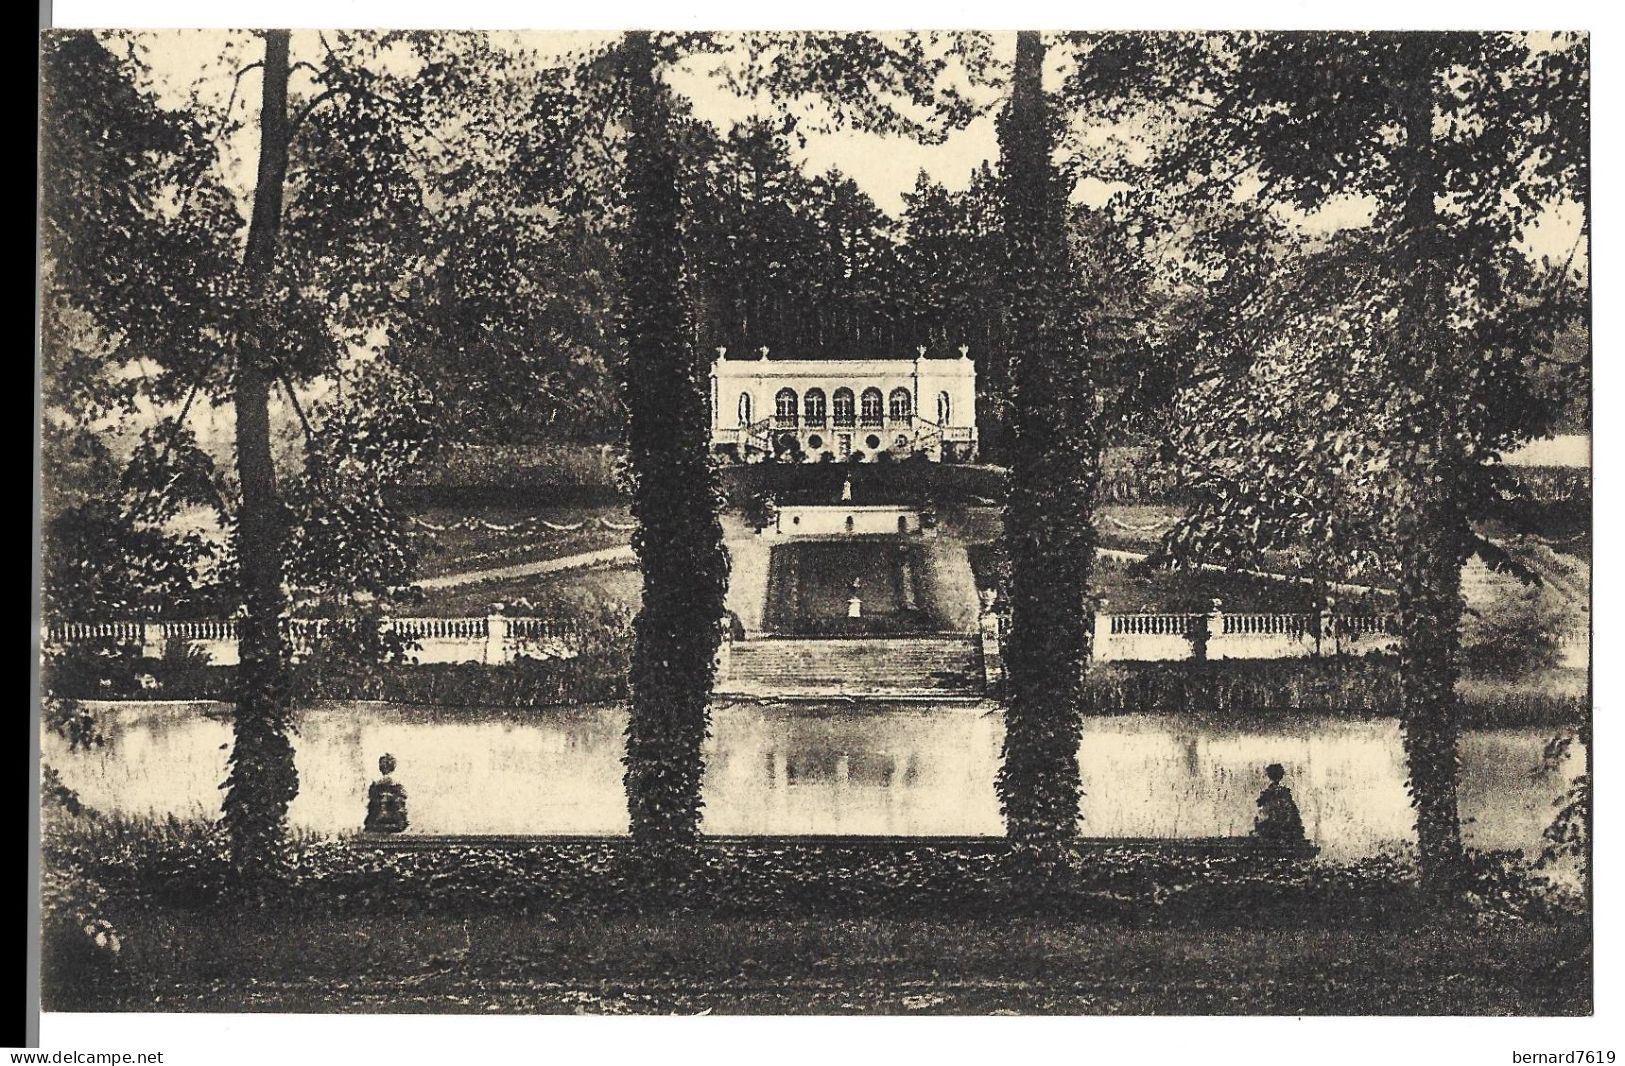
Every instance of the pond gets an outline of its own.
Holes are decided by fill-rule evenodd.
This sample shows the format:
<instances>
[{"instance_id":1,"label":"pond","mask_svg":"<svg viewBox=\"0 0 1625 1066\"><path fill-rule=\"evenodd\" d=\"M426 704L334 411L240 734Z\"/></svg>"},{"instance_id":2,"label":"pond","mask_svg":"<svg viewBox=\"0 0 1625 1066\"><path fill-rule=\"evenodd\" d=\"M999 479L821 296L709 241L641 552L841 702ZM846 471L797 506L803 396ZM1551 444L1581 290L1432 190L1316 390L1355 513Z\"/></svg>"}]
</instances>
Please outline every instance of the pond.
<instances>
[{"instance_id":1,"label":"pond","mask_svg":"<svg viewBox=\"0 0 1625 1066\"><path fill-rule=\"evenodd\" d=\"M358 830L381 753L400 760L395 776L407 789L412 833L614 834L627 831L621 776L623 709L471 710L362 703L317 705L301 711L296 742L301 789L289 815L297 827L327 832ZM1002 830L994 787L1003 730L995 705L789 705L734 703L717 707L707 752L705 830L725 834L998 835ZM1268 762L1284 764L1308 833L1328 858L1354 858L1412 840L1412 816L1397 722L1313 716L1275 716L1222 724L1167 715L1088 718L1079 752L1085 791L1083 833L1090 836L1193 837L1247 833ZM217 815L231 733L224 705L103 702L92 706L109 740L106 748L71 754L54 734L43 739L44 757L92 808L131 814ZM1466 838L1478 847L1536 850L1567 780L1534 774L1551 728L1475 730L1462 737L1460 806Z\"/></svg>"}]
</instances>

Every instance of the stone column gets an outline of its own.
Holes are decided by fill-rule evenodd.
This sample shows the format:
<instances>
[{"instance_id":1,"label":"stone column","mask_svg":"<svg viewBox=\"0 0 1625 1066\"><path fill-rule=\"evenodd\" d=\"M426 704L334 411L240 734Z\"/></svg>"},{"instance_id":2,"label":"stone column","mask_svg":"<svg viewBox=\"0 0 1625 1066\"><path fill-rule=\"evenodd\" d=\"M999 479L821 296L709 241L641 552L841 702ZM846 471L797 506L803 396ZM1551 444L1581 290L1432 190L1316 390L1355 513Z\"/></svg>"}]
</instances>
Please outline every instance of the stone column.
<instances>
[{"instance_id":1,"label":"stone column","mask_svg":"<svg viewBox=\"0 0 1625 1066\"><path fill-rule=\"evenodd\" d=\"M158 659L163 657L165 646L161 623L153 622L143 622L141 626L141 653L143 657Z\"/></svg>"},{"instance_id":2,"label":"stone column","mask_svg":"<svg viewBox=\"0 0 1625 1066\"><path fill-rule=\"evenodd\" d=\"M483 660L486 665L501 665L509 663L512 658L508 640L509 634L508 618L499 613L493 612L487 615L487 632Z\"/></svg>"},{"instance_id":3,"label":"stone column","mask_svg":"<svg viewBox=\"0 0 1625 1066\"><path fill-rule=\"evenodd\" d=\"M1222 599L1212 598L1206 620L1207 631L1206 650L1206 659L1211 660L1226 658L1223 653L1224 625L1224 615Z\"/></svg>"},{"instance_id":4,"label":"stone column","mask_svg":"<svg viewBox=\"0 0 1625 1066\"><path fill-rule=\"evenodd\" d=\"M987 610L980 615L979 625L985 688L990 691L995 690L1003 684L1004 674L1002 662L1002 650L999 617L995 611Z\"/></svg>"}]
</instances>

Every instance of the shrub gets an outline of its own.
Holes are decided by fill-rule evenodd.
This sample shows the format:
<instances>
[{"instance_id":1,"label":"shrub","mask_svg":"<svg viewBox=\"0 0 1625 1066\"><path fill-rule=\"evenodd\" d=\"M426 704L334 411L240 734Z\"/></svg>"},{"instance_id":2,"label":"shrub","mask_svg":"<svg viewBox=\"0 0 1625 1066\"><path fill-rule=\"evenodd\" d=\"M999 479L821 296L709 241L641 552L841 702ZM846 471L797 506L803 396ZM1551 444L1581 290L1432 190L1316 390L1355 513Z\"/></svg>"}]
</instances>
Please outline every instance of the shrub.
<instances>
[{"instance_id":1,"label":"shrub","mask_svg":"<svg viewBox=\"0 0 1625 1066\"><path fill-rule=\"evenodd\" d=\"M1588 892L1591 878L1591 774L1586 771L1577 774L1556 802L1557 812L1543 833L1546 843L1538 863L1543 868L1567 862L1575 862ZM1548 777L1558 774L1565 763L1575 756L1576 747L1589 750L1591 742L1590 725L1585 724L1558 734L1550 739L1543 750L1542 764L1533 771L1535 777Z\"/></svg>"},{"instance_id":2,"label":"shrub","mask_svg":"<svg viewBox=\"0 0 1625 1066\"><path fill-rule=\"evenodd\" d=\"M100 855L77 843L91 827L95 817L48 766L42 780L41 953L41 993L43 1006L71 1002L92 1007L105 995L114 994L124 975L118 966L123 943L118 929L104 912L110 895L86 867Z\"/></svg>"},{"instance_id":3,"label":"shrub","mask_svg":"<svg viewBox=\"0 0 1625 1066\"><path fill-rule=\"evenodd\" d=\"M1516 594L1504 597L1491 608L1480 610L1470 609L1463 614L1462 655L1464 664L1471 669L1494 677L1509 678L1551 668L1559 661L1558 631L1564 620L1561 610L1538 588L1526 588Z\"/></svg>"},{"instance_id":4,"label":"shrub","mask_svg":"<svg viewBox=\"0 0 1625 1066\"><path fill-rule=\"evenodd\" d=\"M79 700L48 695L43 702L42 725L67 741L71 752L104 746L106 739L96 718Z\"/></svg>"},{"instance_id":5,"label":"shrub","mask_svg":"<svg viewBox=\"0 0 1625 1066\"><path fill-rule=\"evenodd\" d=\"M139 678L146 670L140 645L129 642L91 640L63 645L47 645L42 651L42 686L44 690L65 698L92 699L132 698L139 695L142 690Z\"/></svg>"}]
</instances>

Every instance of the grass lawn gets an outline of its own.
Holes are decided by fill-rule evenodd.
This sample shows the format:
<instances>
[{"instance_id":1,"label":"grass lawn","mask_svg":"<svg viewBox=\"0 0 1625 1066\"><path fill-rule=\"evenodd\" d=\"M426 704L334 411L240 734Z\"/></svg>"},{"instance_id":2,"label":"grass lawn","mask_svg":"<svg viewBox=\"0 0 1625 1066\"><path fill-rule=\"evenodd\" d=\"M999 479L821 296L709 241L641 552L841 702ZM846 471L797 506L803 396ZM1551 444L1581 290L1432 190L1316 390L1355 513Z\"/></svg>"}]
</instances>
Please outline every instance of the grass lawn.
<instances>
[{"instance_id":1,"label":"grass lawn","mask_svg":"<svg viewBox=\"0 0 1625 1066\"><path fill-rule=\"evenodd\" d=\"M624 505L579 506L520 505L493 507L437 508L422 511L415 516L429 526L450 526L470 519L503 527L524 523L510 531L492 530L476 525L472 528L449 528L439 532L420 524L418 531L423 535L421 577L433 577L463 571L489 569L554 558L629 543L630 532L605 528L600 519L624 526L631 521ZM578 530L553 530L541 523L565 526L582 525Z\"/></svg>"},{"instance_id":2,"label":"grass lawn","mask_svg":"<svg viewBox=\"0 0 1625 1066\"><path fill-rule=\"evenodd\" d=\"M426 615L452 617L485 615L492 603L508 604L510 613L543 615L548 617L569 618L586 611L595 611L599 604L613 602L634 613L641 602L642 576L634 565L596 567L555 574L534 575L451 587L424 590L422 602L412 610Z\"/></svg>"},{"instance_id":3,"label":"grass lawn","mask_svg":"<svg viewBox=\"0 0 1625 1066\"><path fill-rule=\"evenodd\" d=\"M920 918L803 919L696 916L550 919L511 914L343 917L272 911L177 912L156 909L112 915L123 935L121 971L94 1000L47 1001L48 1009L177 1011L623 1013L1492 1014L1589 1014L1591 935L1579 921L1479 927L1446 919L1417 930L1328 928L1148 928L1036 918L978 921Z\"/></svg>"},{"instance_id":4,"label":"grass lawn","mask_svg":"<svg viewBox=\"0 0 1625 1066\"><path fill-rule=\"evenodd\" d=\"M1173 571L1098 557L1091 576L1091 593L1108 601L1110 611L1117 613L1154 612L1206 612L1217 597L1229 612L1308 612L1316 609L1313 585L1216 570ZM968 549L979 587L991 587L997 578L1001 549L996 543L972 543ZM1364 598L1345 593L1338 596L1339 610L1348 613L1391 610L1391 599L1384 597Z\"/></svg>"}]
</instances>

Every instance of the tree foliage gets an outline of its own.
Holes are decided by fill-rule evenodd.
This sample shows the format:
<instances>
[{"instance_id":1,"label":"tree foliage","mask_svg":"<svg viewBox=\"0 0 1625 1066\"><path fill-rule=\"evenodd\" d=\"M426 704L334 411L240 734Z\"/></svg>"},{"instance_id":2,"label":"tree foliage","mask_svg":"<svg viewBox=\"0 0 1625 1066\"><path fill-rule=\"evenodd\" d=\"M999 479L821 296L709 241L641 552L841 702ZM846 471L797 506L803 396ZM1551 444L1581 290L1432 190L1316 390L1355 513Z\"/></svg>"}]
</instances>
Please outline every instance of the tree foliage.
<instances>
[{"instance_id":1,"label":"tree foliage","mask_svg":"<svg viewBox=\"0 0 1625 1066\"><path fill-rule=\"evenodd\" d=\"M46 399L59 411L121 409L179 403L133 451L121 475L135 487L117 517L125 537L162 528L181 502L206 495L235 545L234 598L242 607L239 687L224 816L237 868L252 883L274 873L288 805L298 788L288 736L285 541L291 519L271 448L271 396L280 392L297 409L298 388L331 374L342 359L385 356L390 332L409 312L404 287L426 262L423 144L436 140L423 104L448 83L431 56L405 79L374 74L383 53L411 43L386 35L314 36L320 53L293 62L287 33L262 34L263 57L248 62L252 38L227 50L233 89L223 109L194 95L188 107L167 113L140 87L147 74L134 47L118 56L96 35L63 35L50 41L45 96L69 118L48 117L45 129L61 132L45 194L47 302L60 327L45 347L70 370L47 376L59 391ZM241 123L234 106L244 79L259 71L258 164L246 209L230 184L226 145ZM190 438L187 415L197 403L229 405L234 416L236 485L223 484ZM294 88L295 68L310 72L305 89ZM118 553L125 545L106 533L101 546ZM107 258L114 270L87 260L89 254ZM92 188L106 189L99 199L83 200Z\"/></svg>"},{"instance_id":2,"label":"tree foliage","mask_svg":"<svg viewBox=\"0 0 1625 1066\"><path fill-rule=\"evenodd\" d=\"M1292 246L1251 241L1231 309L1197 338L1171 450L1201 499L1167 541L1174 556L1234 558L1295 545L1320 566L1347 573L1381 568L1398 582L1405 698L1402 718L1424 871L1434 883L1447 884L1461 865L1456 795L1462 563L1475 551L1500 559L1473 530L1472 522L1506 487L1494 464L1502 450L1548 431L1557 408L1535 389L1533 370L1561 326L1584 308L1583 283L1568 260L1533 261L1520 244L1550 207L1585 203L1585 40L1514 34L1353 34L1251 34L1132 39L1115 47L1127 83L1145 90L1137 99L1172 127L1205 134L1169 140L1156 171L1186 197L1251 201L1258 216L1298 220ZM1304 225L1325 210L1369 216L1317 239Z\"/></svg>"}]
</instances>

